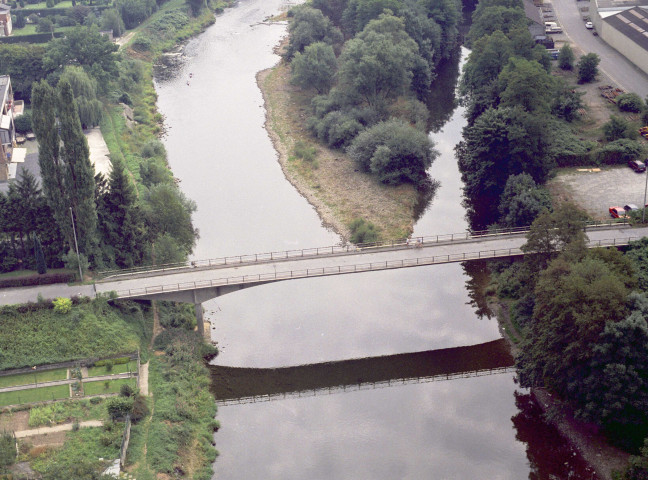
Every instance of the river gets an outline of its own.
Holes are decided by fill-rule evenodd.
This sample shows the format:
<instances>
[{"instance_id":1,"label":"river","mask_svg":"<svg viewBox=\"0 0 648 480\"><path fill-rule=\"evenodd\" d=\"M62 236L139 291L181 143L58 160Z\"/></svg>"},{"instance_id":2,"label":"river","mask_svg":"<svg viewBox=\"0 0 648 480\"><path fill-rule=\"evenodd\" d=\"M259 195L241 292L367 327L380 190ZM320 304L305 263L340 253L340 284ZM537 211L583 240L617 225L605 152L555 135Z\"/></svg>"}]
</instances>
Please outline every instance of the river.
<instances>
[{"instance_id":1,"label":"river","mask_svg":"<svg viewBox=\"0 0 648 480\"><path fill-rule=\"evenodd\" d=\"M526 393L516 386L512 372L497 375L404 385L273 401L220 406L218 416L222 427L214 437L220 454L213 467L217 479L452 479L591 478L570 448L557 441L555 432L541 422ZM200 258L338 244L339 236L323 227L317 213L285 179L264 126L263 100L254 80L256 72L273 65L278 59L272 49L285 34L285 25L259 23L288 5L287 0L244 0L220 16L206 32L186 45L184 62L173 74L157 81L158 107L165 117L167 133L164 139L170 165L184 192L199 205L193 220L201 233L194 256ZM459 263L427 267L275 283L237 292L205 303L205 310L221 352L214 363L235 367L273 368L397 354L479 344L500 338L496 320L477 315L466 283L471 280ZM432 136L441 154L429 172L441 185L414 228L417 235L465 231L467 225L461 201L461 182L453 149L464 125L463 110L450 103L457 64L447 67L445 80L451 87L440 87L442 102L433 100Z\"/></svg>"}]
</instances>

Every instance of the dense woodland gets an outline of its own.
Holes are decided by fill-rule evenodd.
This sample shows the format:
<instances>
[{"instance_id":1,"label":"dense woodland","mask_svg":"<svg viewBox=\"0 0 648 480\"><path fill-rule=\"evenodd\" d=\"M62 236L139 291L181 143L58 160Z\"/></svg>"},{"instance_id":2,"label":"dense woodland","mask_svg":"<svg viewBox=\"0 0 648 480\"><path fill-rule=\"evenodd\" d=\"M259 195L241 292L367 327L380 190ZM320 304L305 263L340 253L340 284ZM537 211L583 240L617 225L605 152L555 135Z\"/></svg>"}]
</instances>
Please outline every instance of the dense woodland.
<instances>
[{"instance_id":1,"label":"dense woodland","mask_svg":"<svg viewBox=\"0 0 648 480\"><path fill-rule=\"evenodd\" d=\"M553 66L544 47L533 44L519 0L482 0L476 8L467 41L472 49L461 80L461 91L469 120L457 152L464 183L465 200L473 227L533 225L524 250L532 254L522 261L498 262L492 266L499 299L504 303L517 332L519 382L524 387L545 387L571 406L578 417L598 425L613 443L637 454L648 433L648 302L646 276L648 242L634 243L624 254L614 249L586 249L584 231L587 215L568 203L554 206L544 185L555 167L576 164L591 165L624 162L643 151L623 119L614 116L602 129L600 146L577 137L581 99L576 87L551 74ZM569 46L562 48L557 67L576 70L579 83L591 81L596 75L597 56L584 54L577 64ZM625 478L646 478L646 458L637 456ZM624 100L634 102L638 112L645 110L644 102L631 93ZM622 133L608 135L610 130Z\"/></svg>"},{"instance_id":2,"label":"dense woodland","mask_svg":"<svg viewBox=\"0 0 648 480\"><path fill-rule=\"evenodd\" d=\"M421 186L428 182L426 171L437 154L426 132L427 108L423 102L434 79L437 66L451 55L459 41L458 33L461 5L453 0L314 0L310 3L291 9L290 40L283 57L291 64L292 82L312 94L312 115L307 124L313 136L331 148L345 150L361 171L372 173L383 183L393 185L406 182Z\"/></svg>"}]
</instances>

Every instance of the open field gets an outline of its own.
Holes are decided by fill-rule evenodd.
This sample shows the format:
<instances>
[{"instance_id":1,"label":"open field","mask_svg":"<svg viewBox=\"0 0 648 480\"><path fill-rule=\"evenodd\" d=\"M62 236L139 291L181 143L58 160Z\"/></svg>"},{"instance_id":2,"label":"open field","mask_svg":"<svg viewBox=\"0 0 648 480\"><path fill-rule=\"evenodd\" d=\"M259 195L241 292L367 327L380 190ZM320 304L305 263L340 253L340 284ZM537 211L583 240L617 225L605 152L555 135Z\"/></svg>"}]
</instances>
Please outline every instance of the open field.
<instances>
[{"instance_id":1,"label":"open field","mask_svg":"<svg viewBox=\"0 0 648 480\"><path fill-rule=\"evenodd\" d=\"M68 398L70 390L69 385L65 384L66 385L61 385L23 390L12 392L4 392L0 393L0 406L14 405L18 404L43 401L48 401Z\"/></svg>"},{"instance_id":2,"label":"open field","mask_svg":"<svg viewBox=\"0 0 648 480\"><path fill-rule=\"evenodd\" d=\"M0 376L0 388L21 385L35 384L51 381L67 379L67 368L61 368L59 369L38 371L22 374L6 376Z\"/></svg>"},{"instance_id":3,"label":"open field","mask_svg":"<svg viewBox=\"0 0 648 480\"><path fill-rule=\"evenodd\" d=\"M83 382L84 395L87 396L115 393L119 393L120 389L123 384L129 384L133 389L136 388L136 380L132 378L127 378L125 379L120 379L105 381ZM106 388L106 381L108 384L108 388Z\"/></svg>"},{"instance_id":4,"label":"open field","mask_svg":"<svg viewBox=\"0 0 648 480\"><path fill-rule=\"evenodd\" d=\"M112 375L121 373L136 372L137 370L137 363L132 361L125 364L119 364L113 365L110 371L107 366L103 366L93 367L88 368L88 377L107 375Z\"/></svg>"}]
</instances>

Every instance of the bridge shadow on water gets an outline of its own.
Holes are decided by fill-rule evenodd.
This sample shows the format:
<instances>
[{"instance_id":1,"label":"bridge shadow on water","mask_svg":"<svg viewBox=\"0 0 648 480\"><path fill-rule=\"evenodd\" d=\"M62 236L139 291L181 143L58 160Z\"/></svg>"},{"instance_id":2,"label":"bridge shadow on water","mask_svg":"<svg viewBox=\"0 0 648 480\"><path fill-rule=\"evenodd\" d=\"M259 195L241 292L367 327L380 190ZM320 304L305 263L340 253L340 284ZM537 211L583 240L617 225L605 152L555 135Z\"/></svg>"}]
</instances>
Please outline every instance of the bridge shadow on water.
<instances>
[{"instance_id":1,"label":"bridge shadow on water","mask_svg":"<svg viewBox=\"0 0 648 480\"><path fill-rule=\"evenodd\" d=\"M513 371L514 359L505 340L501 339L477 345L433 350L418 352L277 368L247 368L210 365L212 380L211 390L220 405L265 401L300 396L308 396L414 383L472 377Z\"/></svg>"}]
</instances>

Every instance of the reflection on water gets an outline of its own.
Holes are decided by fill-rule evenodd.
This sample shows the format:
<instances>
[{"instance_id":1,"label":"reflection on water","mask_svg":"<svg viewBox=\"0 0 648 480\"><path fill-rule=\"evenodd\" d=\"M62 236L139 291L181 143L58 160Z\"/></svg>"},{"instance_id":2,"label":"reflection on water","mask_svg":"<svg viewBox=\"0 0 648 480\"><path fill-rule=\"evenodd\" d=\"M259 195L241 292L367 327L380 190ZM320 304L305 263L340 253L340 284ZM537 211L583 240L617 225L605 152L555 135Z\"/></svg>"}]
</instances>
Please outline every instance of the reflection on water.
<instances>
[{"instance_id":1,"label":"reflection on water","mask_svg":"<svg viewBox=\"0 0 648 480\"><path fill-rule=\"evenodd\" d=\"M428 126L428 131L432 133L438 133L441 128L448 122L457 106L456 91L456 87L460 72L460 67L462 56L461 48L457 47L450 58L439 66L436 71L436 76L426 100L429 113Z\"/></svg>"},{"instance_id":2,"label":"reflection on water","mask_svg":"<svg viewBox=\"0 0 648 480\"><path fill-rule=\"evenodd\" d=\"M515 402L520 412L511 418L516 432L516 438L527 445L527 455L531 468L528 478L532 480L555 479L584 480L595 480L599 478L595 473L584 461L580 455L562 436L555 428L542 420L542 412L530 394L515 392Z\"/></svg>"},{"instance_id":3,"label":"reflection on water","mask_svg":"<svg viewBox=\"0 0 648 480\"><path fill-rule=\"evenodd\" d=\"M399 385L414 381L453 379L482 375L503 373L515 363L505 339L500 339L477 345L382 356L279 368L247 368L210 365L212 380L211 390L217 401L243 399L248 402L256 397L276 397L287 393L313 391L330 391L353 386Z\"/></svg>"},{"instance_id":4,"label":"reflection on water","mask_svg":"<svg viewBox=\"0 0 648 480\"><path fill-rule=\"evenodd\" d=\"M469 303L475 310L476 315L481 318L485 317L490 319L494 314L488 303L486 296L486 289L490 282L490 275L489 262L486 260L475 260L477 261L464 262L461 264L467 277L465 287L470 299Z\"/></svg>"}]
</instances>

